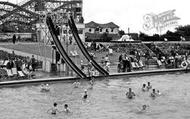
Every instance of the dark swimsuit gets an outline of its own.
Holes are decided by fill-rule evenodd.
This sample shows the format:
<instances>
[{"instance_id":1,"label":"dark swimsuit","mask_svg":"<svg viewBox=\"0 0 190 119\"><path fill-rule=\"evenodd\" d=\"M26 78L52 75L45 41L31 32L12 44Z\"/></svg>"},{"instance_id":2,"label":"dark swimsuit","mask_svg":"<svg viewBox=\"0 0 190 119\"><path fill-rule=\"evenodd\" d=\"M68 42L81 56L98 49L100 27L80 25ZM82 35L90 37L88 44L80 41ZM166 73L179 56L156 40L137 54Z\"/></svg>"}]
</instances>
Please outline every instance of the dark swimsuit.
<instances>
[{"instance_id":1,"label":"dark swimsuit","mask_svg":"<svg viewBox=\"0 0 190 119\"><path fill-rule=\"evenodd\" d=\"M85 99L87 99L87 95L88 96L86 93L83 97Z\"/></svg>"}]
</instances>

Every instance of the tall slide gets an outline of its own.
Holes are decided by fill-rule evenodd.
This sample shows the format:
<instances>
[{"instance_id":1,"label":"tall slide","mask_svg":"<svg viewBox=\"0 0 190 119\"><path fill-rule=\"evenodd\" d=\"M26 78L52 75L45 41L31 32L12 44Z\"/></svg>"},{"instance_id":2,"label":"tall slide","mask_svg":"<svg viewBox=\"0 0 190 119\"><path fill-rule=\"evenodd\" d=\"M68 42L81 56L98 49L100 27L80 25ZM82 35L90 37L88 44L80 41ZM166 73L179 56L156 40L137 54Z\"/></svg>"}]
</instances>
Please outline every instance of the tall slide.
<instances>
[{"instance_id":1,"label":"tall slide","mask_svg":"<svg viewBox=\"0 0 190 119\"><path fill-rule=\"evenodd\" d=\"M70 19L68 21L70 28L75 39L80 49L89 62L93 63L92 64L99 72L100 73L105 76L107 76L110 74L99 65L97 63L90 55L87 50L84 46L78 34L78 31L76 26L72 17L70 17Z\"/></svg>"},{"instance_id":2,"label":"tall slide","mask_svg":"<svg viewBox=\"0 0 190 119\"><path fill-rule=\"evenodd\" d=\"M86 78L86 76L73 62L69 57L65 51L59 40L57 35L56 34L54 25L52 21L51 17L47 17L46 20L47 25L52 37L55 44L59 52L63 58L63 59L76 73L82 78Z\"/></svg>"}]
</instances>

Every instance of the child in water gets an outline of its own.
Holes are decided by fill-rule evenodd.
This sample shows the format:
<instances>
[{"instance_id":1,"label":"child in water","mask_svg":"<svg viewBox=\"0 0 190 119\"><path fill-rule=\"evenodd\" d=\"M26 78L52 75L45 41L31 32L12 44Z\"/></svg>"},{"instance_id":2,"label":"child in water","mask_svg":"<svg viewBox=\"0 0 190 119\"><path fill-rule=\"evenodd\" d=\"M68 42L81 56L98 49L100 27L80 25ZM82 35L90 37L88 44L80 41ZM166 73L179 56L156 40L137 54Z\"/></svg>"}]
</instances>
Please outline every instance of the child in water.
<instances>
[{"instance_id":1,"label":"child in water","mask_svg":"<svg viewBox=\"0 0 190 119\"><path fill-rule=\"evenodd\" d=\"M151 87L150 82L148 82L147 89L148 90L152 88L152 85Z\"/></svg>"},{"instance_id":2,"label":"child in water","mask_svg":"<svg viewBox=\"0 0 190 119\"><path fill-rule=\"evenodd\" d=\"M49 84L44 85L46 84L41 84L41 91L44 92L49 92L50 90Z\"/></svg>"},{"instance_id":3,"label":"child in water","mask_svg":"<svg viewBox=\"0 0 190 119\"><path fill-rule=\"evenodd\" d=\"M129 88L129 92L126 93L127 98L129 99L133 99L135 95L134 91L133 93L132 90L133 89Z\"/></svg>"},{"instance_id":4,"label":"child in water","mask_svg":"<svg viewBox=\"0 0 190 119\"><path fill-rule=\"evenodd\" d=\"M143 92L147 91L146 84L143 84L142 90Z\"/></svg>"},{"instance_id":5,"label":"child in water","mask_svg":"<svg viewBox=\"0 0 190 119\"><path fill-rule=\"evenodd\" d=\"M145 112L147 110L148 106L149 105L142 105L142 108L140 110L141 113Z\"/></svg>"},{"instance_id":6,"label":"child in water","mask_svg":"<svg viewBox=\"0 0 190 119\"><path fill-rule=\"evenodd\" d=\"M151 90L153 91L150 96L154 98L158 95L157 94L155 90L156 89Z\"/></svg>"},{"instance_id":7,"label":"child in water","mask_svg":"<svg viewBox=\"0 0 190 119\"><path fill-rule=\"evenodd\" d=\"M80 83L81 82L77 81L73 83L74 87L75 88L79 88L80 84Z\"/></svg>"},{"instance_id":8,"label":"child in water","mask_svg":"<svg viewBox=\"0 0 190 119\"><path fill-rule=\"evenodd\" d=\"M69 107L68 109L68 104L65 104L64 107L64 112L69 113L70 111Z\"/></svg>"},{"instance_id":9,"label":"child in water","mask_svg":"<svg viewBox=\"0 0 190 119\"><path fill-rule=\"evenodd\" d=\"M85 89L83 97L84 100L86 100L88 96L87 91L87 89Z\"/></svg>"},{"instance_id":10,"label":"child in water","mask_svg":"<svg viewBox=\"0 0 190 119\"><path fill-rule=\"evenodd\" d=\"M53 115L54 115L58 114L56 113L59 112L57 108L57 103L56 102L54 103L52 108L48 110L48 112L51 111L50 113Z\"/></svg>"}]
</instances>

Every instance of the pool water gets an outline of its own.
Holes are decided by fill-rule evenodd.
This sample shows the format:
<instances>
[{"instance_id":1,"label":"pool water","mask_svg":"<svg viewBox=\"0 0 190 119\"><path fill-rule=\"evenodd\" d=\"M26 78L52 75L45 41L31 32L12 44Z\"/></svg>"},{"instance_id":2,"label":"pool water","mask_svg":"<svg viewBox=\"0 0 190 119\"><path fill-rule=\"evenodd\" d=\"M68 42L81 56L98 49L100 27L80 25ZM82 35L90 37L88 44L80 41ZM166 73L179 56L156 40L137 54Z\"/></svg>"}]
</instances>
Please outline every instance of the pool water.
<instances>
[{"instance_id":1,"label":"pool water","mask_svg":"<svg viewBox=\"0 0 190 119\"><path fill-rule=\"evenodd\" d=\"M85 101L82 100L82 95L84 94L84 90L89 87L88 82L82 81L80 88L73 88L72 83L74 82L66 82L62 83L50 84L51 92L40 92L40 85L9 88L0 88L0 117L3 119L141 119L190 119L190 112L190 74L165 74L161 75L150 76L123 78L111 79L107 79L95 82L94 88L88 90L89 98ZM154 89L159 89L162 95L153 99L149 96L151 91L147 92L142 92L141 89L143 83L148 83L146 82L150 81ZM54 102L58 102L58 109L63 111L64 104L67 103L72 113L66 113L62 112L55 115L47 114L47 110L51 108ZM128 88L132 88L136 95L135 99L131 100L127 99L125 95L126 91L128 91ZM143 112L139 112L143 104L149 105L148 106L147 110Z\"/></svg>"}]
</instances>

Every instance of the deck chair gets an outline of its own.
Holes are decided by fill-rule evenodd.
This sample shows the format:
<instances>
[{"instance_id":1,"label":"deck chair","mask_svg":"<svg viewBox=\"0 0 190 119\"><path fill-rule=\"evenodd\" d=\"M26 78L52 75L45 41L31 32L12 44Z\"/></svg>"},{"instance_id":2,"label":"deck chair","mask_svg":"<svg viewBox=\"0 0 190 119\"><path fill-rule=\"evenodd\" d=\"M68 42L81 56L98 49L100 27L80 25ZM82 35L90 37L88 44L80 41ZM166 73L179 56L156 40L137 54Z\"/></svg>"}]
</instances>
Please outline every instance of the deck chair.
<instances>
[{"instance_id":1,"label":"deck chair","mask_svg":"<svg viewBox=\"0 0 190 119\"><path fill-rule=\"evenodd\" d=\"M0 64L2 68L6 67L6 66L9 61L7 60L4 61L0 63L2 64Z\"/></svg>"},{"instance_id":2,"label":"deck chair","mask_svg":"<svg viewBox=\"0 0 190 119\"><path fill-rule=\"evenodd\" d=\"M6 66L9 61L7 60L6 59L3 63L4 66Z\"/></svg>"},{"instance_id":3,"label":"deck chair","mask_svg":"<svg viewBox=\"0 0 190 119\"><path fill-rule=\"evenodd\" d=\"M136 67L139 68L140 68L140 64L139 66L138 62L135 62Z\"/></svg>"},{"instance_id":4,"label":"deck chair","mask_svg":"<svg viewBox=\"0 0 190 119\"><path fill-rule=\"evenodd\" d=\"M76 56L74 52L72 51L70 51L71 56Z\"/></svg>"},{"instance_id":5,"label":"deck chair","mask_svg":"<svg viewBox=\"0 0 190 119\"><path fill-rule=\"evenodd\" d=\"M15 68L10 69L12 70L12 74L15 75L19 74L17 73L17 69Z\"/></svg>"},{"instance_id":6,"label":"deck chair","mask_svg":"<svg viewBox=\"0 0 190 119\"><path fill-rule=\"evenodd\" d=\"M140 67L136 66L135 62L131 62L131 64L133 69L138 69Z\"/></svg>"},{"instance_id":7,"label":"deck chair","mask_svg":"<svg viewBox=\"0 0 190 119\"><path fill-rule=\"evenodd\" d=\"M8 77L12 77L13 75L12 70L11 69L7 69L7 73Z\"/></svg>"},{"instance_id":8,"label":"deck chair","mask_svg":"<svg viewBox=\"0 0 190 119\"><path fill-rule=\"evenodd\" d=\"M142 69L143 69L144 65L141 60L138 62L139 67Z\"/></svg>"},{"instance_id":9,"label":"deck chair","mask_svg":"<svg viewBox=\"0 0 190 119\"><path fill-rule=\"evenodd\" d=\"M158 67L159 66L163 65L161 64L163 63L159 60L157 60Z\"/></svg>"},{"instance_id":10,"label":"deck chair","mask_svg":"<svg viewBox=\"0 0 190 119\"><path fill-rule=\"evenodd\" d=\"M109 48L109 54L112 55L113 53L113 49Z\"/></svg>"},{"instance_id":11,"label":"deck chair","mask_svg":"<svg viewBox=\"0 0 190 119\"><path fill-rule=\"evenodd\" d=\"M0 69L0 79L6 79L7 77L7 73L5 69L1 68Z\"/></svg>"},{"instance_id":12,"label":"deck chair","mask_svg":"<svg viewBox=\"0 0 190 119\"><path fill-rule=\"evenodd\" d=\"M22 71L18 71L18 75L21 77L25 77L24 73Z\"/></svg>"},{"instance_id":13,"label":"deck chair","mask_svg":"<svg viewBox=\"0 0 190 119\"><path fill-rule=\"evenodd\" d=\"M78 56L79 55L75 49L73 52L75 55L76 56Z\"/></svg>"}]
</instances>

